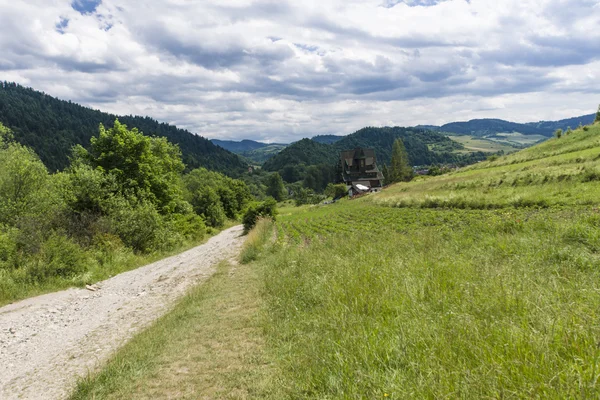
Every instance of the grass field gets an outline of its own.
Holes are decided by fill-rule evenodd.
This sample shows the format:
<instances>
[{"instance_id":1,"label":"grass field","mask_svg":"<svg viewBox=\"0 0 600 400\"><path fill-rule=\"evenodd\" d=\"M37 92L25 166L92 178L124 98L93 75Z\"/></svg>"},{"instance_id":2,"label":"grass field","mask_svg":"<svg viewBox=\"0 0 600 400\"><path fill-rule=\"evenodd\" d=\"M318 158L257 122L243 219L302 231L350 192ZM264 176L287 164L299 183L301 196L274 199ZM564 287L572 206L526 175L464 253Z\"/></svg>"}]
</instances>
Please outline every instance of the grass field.
<instances>
[{"instance_id":1,"label":"grass field","mask_svg":"<svg viewBox=\"0 0 600 400\"><path fill-rule=\"evenodd\" d=\"M509 133L498 133L494 135L489 137L489 140L492 140L500 142L504 142L509 144L513 144L521 145L530 146L541 141L548 139L546 136L538 135L526 135L521 133L515 132Z\"/></svg>"},{"instance_id":2,"label":"grass field","mask_svg":"<svg viewBox=\"0 0 600 400\"><path fill-rule=\"evenodd\" d=\"M502 151L507 154L513 152L518 151L519 148L509 144L479 137L464 135L450 135L449 138L463 145L465 150L460 150L461 153L474 152L480 151L485 152L495 153Z\"/></svg>"},{"instance_id":3,"label":"grass field","mask_svg":"<svg viewBox=\"0 0 600 400\"><path fill-rule=\"evenodd\" d=\"M547 398L600 398L600 311L600 124L507 156L487 161L444 176L423 178L389 187L381 193L328 205L282 208L275 227L276 239L266 247L248 245L243 256L248 263L242 267L252 278L236 286L239 307L250 315L248 331L239 330L238 320L225 318L207 321L199 314L182 315L173 326L175 343L195 331L187 325L209 323L222 332L236 331L235 342L256 341L259 365L244 357L244 349L234 350L250 369L257 368L258 376L241 381L236 373L224 379L220 367L213 370L223 398L228 390L246 390L236 398L311 399L415 398L514 399ZM124 393L123 398L148 398L129 388L167 385L190 388L189 397L214 399L193 382L206 373L201 369L182 378L160 373L130 375L126 384L119 383L120 374L103 372L81 384L80 393L100 393L106 375L114 393ZM159 359L164 372L178 368L195 369L194 358L186 356L203 348L201 336L183 351L157 350L142 343L133 354L144 354L152 365ZM256 232L251 242L271 242L269 232ZM213 305L231 297L227 290L214 292ZM136 358L126 349L114 358L124 363ZM233 357L229 349L209 355L216 360ZM199 310L206 306L198 301L194 307Z\"/></svg>"}]
</instances>

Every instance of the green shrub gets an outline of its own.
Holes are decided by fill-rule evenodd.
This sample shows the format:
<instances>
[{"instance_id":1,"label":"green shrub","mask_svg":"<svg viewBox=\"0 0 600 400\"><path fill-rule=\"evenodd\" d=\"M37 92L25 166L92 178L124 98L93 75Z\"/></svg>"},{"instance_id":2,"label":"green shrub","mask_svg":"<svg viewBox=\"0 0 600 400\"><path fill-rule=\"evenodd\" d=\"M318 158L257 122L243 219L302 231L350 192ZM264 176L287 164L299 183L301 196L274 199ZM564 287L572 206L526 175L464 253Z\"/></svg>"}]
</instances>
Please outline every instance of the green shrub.
<instances>
[{"instance_id":1,"label":"green shrub","mask_svg":"<svg viewBox=\"0 0 600 400\"><path fill-rule=\"evenodd\" d=\"M329 183L324 192L327 196L332 198L335 199L341 198L347 195L348 191L346 185L344 184L334 184L336 185Z\"/></svg>"},{"instance_id":2,"label":"green shrub","mask_svg":"<svg viewBox=\"0 0 600 400\"><path fill-rule=\"evenodd\" d=\"M0 225L0 269L14 268L15 264L17 252L17 242L18 230L14 228L9 228L5 226Z\"/></svg>"},{"instance_id":3,"label":"green shrub","mask_svg":"<svg viewBox=\"0 0 600 400\"><path fill-rule=\"evenodd\" d=\"M562 129L557 129L554 133L555 137L559 139L562 137L563 131Z\"/></svg>"},{"instance_id":4,"label":"green shrub","mask_svg":"<svg viewBox=\"0 0 600 400\"><path fill-rule=\"evenodd\" d=\"M89 256L82 248L65 236L60 234L51 234L49 238L43 243L39 253L30 264L27 269L28 275L33 281L41 282L49 278L57 277L70 278L87 270L91 261Z\"/></svg>"},{"instance_id":5,"label":"green shrub","mask_svg":"<svg viewBox=\"0 0 600 400\"><path fill-rule=\"evenodd\" d=\"M136 205L132 205L127 201L123 199L115 199L112 204L110 213L108 217L109 223L112 231L116 233L127 246L138 252L150 252L158 249L157 243L160 229L163 229L163 221L160 215L154 206L148 202L140 202Z\"/></svg>"},{"instance_id":6,"label":"green shrub","mask_svg":"<svg viewBox=\"0 0 600 400\"><path fill-rule=\"evenodd\" d=\"M191 203L195 212L204 218L206 224L212 227L219 227L223 226L226 218L225 210L224 209L219 196L215 190L211 187L204 186L199 188L192 193Z\"/></svg>"},{"instance_id":7,"label":"green shrub","mask_svg":"<svg viewBox=\"0 0 600 400\"><path fill-rule=\"evenodd\" d=\"M260 217L267 218L276 219L277 212L276 208L277 202L272 198L271 198L261 203L256 203L249 206L245 213L243 217L244 232L247 233L255 226L257 222Z\"/></svg>"}]
</instances>

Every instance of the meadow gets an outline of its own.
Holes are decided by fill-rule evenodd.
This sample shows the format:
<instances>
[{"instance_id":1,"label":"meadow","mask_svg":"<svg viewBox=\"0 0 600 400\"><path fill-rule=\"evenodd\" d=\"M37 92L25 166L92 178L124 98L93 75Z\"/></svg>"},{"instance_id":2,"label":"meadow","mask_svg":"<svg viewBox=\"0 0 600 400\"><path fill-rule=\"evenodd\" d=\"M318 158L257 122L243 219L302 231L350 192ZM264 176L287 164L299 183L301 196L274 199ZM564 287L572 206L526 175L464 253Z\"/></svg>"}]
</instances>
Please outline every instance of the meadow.
<instances>
[{"instance_id":1,"label":"meadow","mask_svg":"<svg viewBox=\"0 0 600 400\"><path fill-rule=\"evenodd\" d=\"M247 356L248 348L233 343L259 343L244 365L256 367L257 379L247 379L247 372L224 376L222 367L198 376L219 381L219 393L244 393L237 398L312 398L316 399L411 398L557 398L599 398L600 365L600 225L598 167L600 148L600 124L510 155L493 159L446 175L397 184L377 194L326 205L280 208L276 223L254 232L241 258L245 263L235 273L215 278L227 287L240 276L253 276L234 288L237 304L212 322L224 334L215 336L210 346L227 349L226 358L235 355L234 371L239 370L239 360ZM165 385L174 380L161 370L194 368L196 349L183 343L200 328L188 329L190 319L209 323L201 317L179 315L169 347L148 347L134 342L109 365L129 365L127 354L141 354L152 361L142 365L160 365L147 374L130 373L128 384L116 384L118 374L106 384L107 370L82 382L79 393L100 393L109 386L108 398L130 398L139 388ZM191 376L176 384L198 398L211 395ZM227 323L230 310L253 321L246 333L239 325L240 316ZM210 302L217 304L233 295L230 290L218 290ZM189 300L180 307L198 309L201 303ZM174 345L183 350L169 351Z\"/></svg>"},{"instance_id":2,"label":"meadow","mask_svg":"<svg viewBox=\"0 0 600 400\"><path fill-rule=\"evenodd\" d=\"M459 150L456 152L467 153L477 151L495 153L502 151L507 154L518 150L521 145L517 143L506 143L484 138L466 135L449 135L448 137L464 146L464 150Z\"/></svg>"},{"instance_id":3,"label":"meadow","mask_svg":"<svg viewBox=\"0 0 600 400\"><path fill-rule=\"evenodd\" d=\"M600 318L600 230L599 193L600 125L506 156L493 159L441 177L428 177L392 186L381 193L356 200L298 210L282 209L277 226L281 249L263 262L269 321L267 331L288 380L289 398L598 398Z\"/></svg>"}]
</instances>

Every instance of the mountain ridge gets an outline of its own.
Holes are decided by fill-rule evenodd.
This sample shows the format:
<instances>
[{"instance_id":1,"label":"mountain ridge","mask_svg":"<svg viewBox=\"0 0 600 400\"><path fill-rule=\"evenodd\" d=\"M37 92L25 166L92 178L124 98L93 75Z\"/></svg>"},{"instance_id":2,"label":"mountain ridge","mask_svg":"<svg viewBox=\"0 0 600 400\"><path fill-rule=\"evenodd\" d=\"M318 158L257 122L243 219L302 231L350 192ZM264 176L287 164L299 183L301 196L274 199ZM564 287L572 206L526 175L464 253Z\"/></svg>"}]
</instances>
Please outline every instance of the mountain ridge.
<instances>
[{"instance_id":1,"label":"mountain ridge","mask_svg":"<svg viewBox=\"0 0 600 400\"><path fill-rule=\"evenodd\" d=\"M161 123L149 117L126 115L120 116L56 98L40 91L9 82L0 82L0 121L12 130L17 141L24 145L31 147L50 170L60 170L67 167L71 149L75 145L89 146L90 138L97 135L99 123L111 127L116 119L130 128L136 128L145 134L165 137L171 142L180 146L182 158L188 169L203 167L236 176L247 168L247 164L237 155L213 144L208 139L167 123Z\"/></svg>"}]
</instances>

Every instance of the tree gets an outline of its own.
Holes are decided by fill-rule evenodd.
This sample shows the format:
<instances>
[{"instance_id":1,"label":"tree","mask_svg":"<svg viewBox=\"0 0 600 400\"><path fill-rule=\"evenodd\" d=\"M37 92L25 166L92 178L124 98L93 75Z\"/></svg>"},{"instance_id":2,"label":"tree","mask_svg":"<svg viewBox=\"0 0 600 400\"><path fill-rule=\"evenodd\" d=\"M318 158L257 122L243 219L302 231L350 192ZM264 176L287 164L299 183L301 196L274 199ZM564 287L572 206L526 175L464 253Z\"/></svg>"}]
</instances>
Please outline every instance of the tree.
<instances>
[{"instance_id":1,"label":"tree","mask_svg":"<svg viewBox=\"0 0 600 400\"><path fill-rule=\"evenodd\" d=\"M392 148L391 165L388 173L390 176L389 183L404 181L410 181L413 176L413 171L410 165L408 157L404 144L400 138L395 140Z\"/></svg>"},{"instance_id":2,"label":"tree","mask_svg":"<svg viewBox=\"0 0 600 400\"><path fill-rule=\"evenodd\" d=\"M600 106L599 104L598 108L595 118L594 123L596 123L600 122Z\"/></svg>"},{"instance_id":3,"label":"tree","mask_svg":"<svg viewBox=\"0 0 600 400\"><path fill-rule=\"evenodd\" d=\"M282 201L286 196L286 191L283 180L278 172L274 172L268 179L266 195L273 197L277 201Z\"/></svg>"},{"instance_id":4,"label":"tree","mask_svg":"<svg viewBox=\"0 0 600 400\"><path fill-rule=\"evenodd\" d=\"M559 139L562 137L563 131L562 129L557 129L554 133L555 137Z\"/></svg>"},{"instance_id":5,"label":"tree","mask_svg":"<svg viewBox=\"0 0 600 400\"><path fill-rule=\"evenodd\" d=\"M387 165L388 164L384 164L382 169L382 173L384 178L383 181L383 185L385 186L391 183L389 179L389 171Z\"/></svg>"},{"instance_id":6,"label":"tree","mask_svg":"<svg viewBox=\"0 0 600 400\"><path fill-rule=\"evenodd\" d=\"M185 169L178 146L171 144L163 137L149 137L145 136L135 128L129 130L116 119L113 128L106 130L102 124L99 128L99 136L92 138L89 152L79 145L74 148L74 163L80 162L85 163L113 177L118 185L120 195L136 197L141 200L147 200L154 204L161 213L166 214L175 211L182 201L181 180L180 174Z\"/></svg>"}]
</instances>

